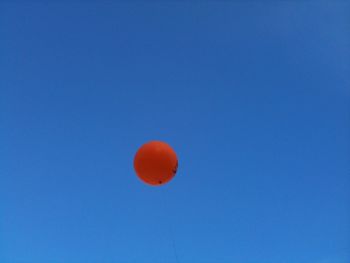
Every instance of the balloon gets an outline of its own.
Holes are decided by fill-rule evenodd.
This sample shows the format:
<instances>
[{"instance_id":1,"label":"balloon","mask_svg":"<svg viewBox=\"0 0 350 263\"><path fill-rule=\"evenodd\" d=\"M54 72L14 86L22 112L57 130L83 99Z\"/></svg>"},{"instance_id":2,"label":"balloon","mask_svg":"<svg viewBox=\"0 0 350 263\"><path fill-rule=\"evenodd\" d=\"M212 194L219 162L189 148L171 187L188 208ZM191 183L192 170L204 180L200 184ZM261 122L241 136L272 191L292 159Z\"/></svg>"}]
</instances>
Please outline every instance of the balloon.
<instances>
[{"instance_id":1,"label":"balloon","mask_svg":"<svg viewBox=\"0 0 350 263\"><path fill-rule=\"evenodd\" d=\"M177 155L173 149L167 143L159 141L151 141L141 146L138 150L134 158L134 168L137 175L141 180L147 184L154 186L162 185L170 181L175 175L177 171L178 163Z\"/></svg>"}]
</instances>

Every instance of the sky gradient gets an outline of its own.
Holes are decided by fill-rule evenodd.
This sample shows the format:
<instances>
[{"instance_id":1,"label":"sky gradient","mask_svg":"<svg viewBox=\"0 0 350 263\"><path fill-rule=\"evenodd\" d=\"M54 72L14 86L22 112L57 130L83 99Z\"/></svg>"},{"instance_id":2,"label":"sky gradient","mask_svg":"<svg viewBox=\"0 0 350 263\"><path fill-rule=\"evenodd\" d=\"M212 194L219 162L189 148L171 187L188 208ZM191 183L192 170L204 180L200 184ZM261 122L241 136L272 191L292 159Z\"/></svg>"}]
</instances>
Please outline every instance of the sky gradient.
<instances>
[{"instance_id":1,"label":"sky gradient","mask_svg":"<svg viewBox=\"0 0 350 263\"><path fill-rule=\"evenodd\" d=\"M350 257L350 45L350 5L345 1L277 1L265 3L253 2L153 2L87 3L38 3L0 3L0 263L271 263L350 263ZM148 140L164 140L176 150L180 161L177 175L169 184L156 188L145 185L135 176L132 165L135 151Z\"/></svg>"}]
</instances>

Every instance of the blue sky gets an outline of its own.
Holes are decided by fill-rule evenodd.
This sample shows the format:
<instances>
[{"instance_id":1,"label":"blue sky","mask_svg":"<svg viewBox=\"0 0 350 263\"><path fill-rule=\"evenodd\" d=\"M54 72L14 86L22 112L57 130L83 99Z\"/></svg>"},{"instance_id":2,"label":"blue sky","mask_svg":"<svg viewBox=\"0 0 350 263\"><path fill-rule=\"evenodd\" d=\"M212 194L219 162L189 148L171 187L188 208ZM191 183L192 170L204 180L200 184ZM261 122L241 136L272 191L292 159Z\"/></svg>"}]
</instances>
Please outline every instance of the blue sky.
<instances>
[{"instance_id":1,"label":"blue sky","mask_svg":"<svg viewBox=\"0 0 350 263\"><path fill-rule=\"evenodd\" d=\"M349 102L350 66L349 3L336 1L212 2L153 2L87 3L0 3L0 263L172 263L350 263L350 179ZM145 185L134 174L132 163L137 147L150 140L164 140L173 146L179 157L179 173L169 184L156 188Z\"/></svg>"}]
</instances>

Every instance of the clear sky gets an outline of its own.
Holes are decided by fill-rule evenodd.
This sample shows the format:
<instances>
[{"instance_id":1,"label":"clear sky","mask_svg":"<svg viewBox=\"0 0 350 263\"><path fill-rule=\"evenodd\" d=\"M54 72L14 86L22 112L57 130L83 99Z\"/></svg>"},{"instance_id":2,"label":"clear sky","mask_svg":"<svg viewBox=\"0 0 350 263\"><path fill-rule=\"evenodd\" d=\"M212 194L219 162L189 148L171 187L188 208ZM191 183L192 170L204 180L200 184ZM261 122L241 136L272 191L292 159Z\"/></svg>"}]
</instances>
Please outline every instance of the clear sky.
<instances>
[{"instance_id":1,"label":"clear sky","mask_svg":"<svg viewBox=\"0 0 350 263\"><path fill-rule=\"evenodd\" d=\"M0 263L294 263L350 263L350 168L350 3L337 1L205 2L198 1L96 3L19 3L12 4L0 3ZM135 176L132 163L137 147L150 140L164 140L174 147L179 157L178 175L169 184L156 188L145 185Z\"/></svg>"}]
</instances>

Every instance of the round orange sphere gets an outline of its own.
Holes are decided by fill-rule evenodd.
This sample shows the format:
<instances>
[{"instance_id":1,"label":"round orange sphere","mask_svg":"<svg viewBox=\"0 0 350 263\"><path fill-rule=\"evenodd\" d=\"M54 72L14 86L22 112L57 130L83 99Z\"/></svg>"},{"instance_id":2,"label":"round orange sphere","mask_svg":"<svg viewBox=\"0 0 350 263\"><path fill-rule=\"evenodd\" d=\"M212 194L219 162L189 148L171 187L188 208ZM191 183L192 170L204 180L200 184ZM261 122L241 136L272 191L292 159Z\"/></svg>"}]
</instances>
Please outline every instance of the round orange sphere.
<instances>
[{"instance_id":1,"label":"round orange sphere","mask_svg":"<svg viewBox=\"0 0 350 263\"><path fill-rule=\"evenodd\" d=\"M142 181L150 185L157 186L162 185L170 181L175 175L177 171L178 163L177 155L173 149L167 143L159 141L151 141L141 146L138 150L134 158L134 168L137 175Z\"/></svg>"}]
</instances>

